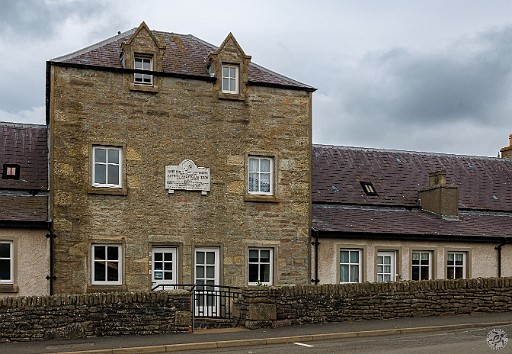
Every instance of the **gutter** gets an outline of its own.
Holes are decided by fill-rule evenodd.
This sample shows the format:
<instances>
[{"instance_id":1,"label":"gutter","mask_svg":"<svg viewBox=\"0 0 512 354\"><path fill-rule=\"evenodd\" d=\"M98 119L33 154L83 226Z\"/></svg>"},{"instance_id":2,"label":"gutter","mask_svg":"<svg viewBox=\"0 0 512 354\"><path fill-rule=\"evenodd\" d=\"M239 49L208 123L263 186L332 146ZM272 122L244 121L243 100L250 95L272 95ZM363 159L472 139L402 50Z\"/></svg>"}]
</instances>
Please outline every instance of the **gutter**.
<instances>
[{"instance_id":1,"label":"gutter","mask_svg":"<svg viewBox=\"0 0 512 354\"><path fill-rule=\"evenodd\" d=\"M318 269L319 259L319 255L318 251L320 242L317 240L319 239L318 232L316 229L312 228L312 233L316 240L310 243L314 246L314 252L315 256L314 261L315 274L313 279L310 281L316 285L320 282L319 277Z\"/></svg>"},{"instance_id":2,"label":"gutter","mask_svg":"<svg viewBox=\"0 0 512 354\"><path fill-rule=\"evenodd\" d=\"M502 247L507 244L510 243L512 243L512 239L510 237L506 237L503 242L498 245L494 248L498 252L497 257L497 277L500 278L502 277L502 251Z\"/></svg>"}]
</instances>

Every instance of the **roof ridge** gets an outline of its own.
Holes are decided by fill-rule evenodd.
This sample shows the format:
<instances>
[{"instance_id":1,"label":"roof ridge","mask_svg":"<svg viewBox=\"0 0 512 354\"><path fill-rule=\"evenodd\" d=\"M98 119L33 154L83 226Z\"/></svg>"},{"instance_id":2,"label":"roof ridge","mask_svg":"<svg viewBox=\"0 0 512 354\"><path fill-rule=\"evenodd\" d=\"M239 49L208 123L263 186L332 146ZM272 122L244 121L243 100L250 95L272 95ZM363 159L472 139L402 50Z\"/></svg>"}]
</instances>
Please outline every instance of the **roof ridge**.
<instances>
[{"instance_id":1,"label":"roof ridge","mask_svg":"<svg viewBox=\"0 0 512 354\"><path fill-rule=\"evenodd\" d=\"M45 128L47 127L46 124L27 123L15 122L10 122L0 121L0 126L20 127L21 128Z\"/></svg>"},{"instance_id":2,"label":"roof ridge","mask_svg":"<svg viewBox=\"0 0 512 354\"><path fill-rule=\"evenodd\" d=\"M55 58L50 60L52 62L62 62L85 53L116 41L122 38L132 34L135 32L137 28L132 28L132 29L116 35L100 42L98 42L69 54Z\"/></svg>"},{"instance_id":3,"label":"roof ridge","mask_svg":"<svg viewBox=\"0 0 512 354\"><path fill-rule=\"evenodd\" d=\"M507 160L512 163L512 159L504 159L496 157L489 156L469 155L457 154L453 153L431 152L426 152L409 150L391 149L377 148L361 147L345 146L341 146L326 144L313 144L313 147L317 148L332 149L337 149L357 151L368 151L381 152L394 153L411 154L427 156L450 156L458 158L471 158L489 160Z\"/></svg>"}]
</instances>

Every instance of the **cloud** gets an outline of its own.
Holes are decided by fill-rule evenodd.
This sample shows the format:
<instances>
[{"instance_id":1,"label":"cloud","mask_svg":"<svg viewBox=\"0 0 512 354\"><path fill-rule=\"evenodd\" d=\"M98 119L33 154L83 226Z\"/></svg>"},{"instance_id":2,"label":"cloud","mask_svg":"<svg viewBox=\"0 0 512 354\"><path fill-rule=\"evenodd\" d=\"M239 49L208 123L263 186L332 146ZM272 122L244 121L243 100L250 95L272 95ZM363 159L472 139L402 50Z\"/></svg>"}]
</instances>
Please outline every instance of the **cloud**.
<instances>
[{"instance_id":1,"label":"cloud","mask_svg":"<svg viewBox=\"0 0 512 354\"><path fill-rule=\"evenodd\" d=\"M25 0L23 1L6 1L2 2L0 14L0 35L5 39L9 39L22 37L33 39L46 39L52 37L62 23L71 17L76 17L78 21L82 22L100 14L108 7L108 3L97 0L48 0L44 1L38 0Z\"/></svg>"},{"instance_id":2,"label":"cloud","mask_svg":"<svg viewBox=\"0 0 512 354\"><path fill-rule=\"evenodd\" d=\"M44 106L37 106L39 107L34 107L28 110L24 110L15 112L8 112L0 109L0 121L5 122L28 123L33 124L35 121L39 124L44 124L46 115L46 111Z\"/></svg>"},{"instance_id":3,"label":"cloud","mask_svg":"<svg viewBox=\"0 0 512 354\"><path fill-rule=\"evenodd\" d=\"M356 141L374 146L380 142L400 148L421 150L425 141L444 140L443 148L458 133L485 129L489 124L499 128L510 127L509 119L512 113L512 62L509 57L512 50L512 27L482 33L473 38L462 38L446 47L426 53L408 48L390 48L383 51L369 53L348 68L341 69L335 84L331 83L316 100L315 113L326 114L336 118L316 123L317 133L316 140L337 142L344 141L343 145Z\"/></svg>"}]
</instances>

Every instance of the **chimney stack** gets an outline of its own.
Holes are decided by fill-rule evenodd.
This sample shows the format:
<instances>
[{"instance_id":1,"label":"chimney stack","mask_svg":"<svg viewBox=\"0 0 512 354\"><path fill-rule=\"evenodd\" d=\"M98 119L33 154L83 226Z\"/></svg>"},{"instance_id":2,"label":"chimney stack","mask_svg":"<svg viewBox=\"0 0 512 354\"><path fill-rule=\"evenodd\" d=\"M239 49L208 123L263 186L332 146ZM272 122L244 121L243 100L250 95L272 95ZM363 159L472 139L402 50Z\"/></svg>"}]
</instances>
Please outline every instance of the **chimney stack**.
<instances>
[{"instance_id":1,"label":"chimney stack","mask_svg":"<svg viewBox=\"0 0 512 354\"><path fill-rule=\"evenodd\" d=\"M422 209L439 215L448 220L458 220L458 187L454 185L448 185L446 179L446 170L443 169L429 173L429 187L423 190L420 190L418 195L420 203Z\"/></svg>"},{"instance_id":2,"label":"chimney stack","mask_svg":"<svg viewBox=\"0 0 512 354\"><path fill-rule=\"evenodd\" d=\"M503 158L512 158L512 134L510 135L509 136L509 146L505 147L500 150L500 157Z\"/></svg>"}]
</instances>

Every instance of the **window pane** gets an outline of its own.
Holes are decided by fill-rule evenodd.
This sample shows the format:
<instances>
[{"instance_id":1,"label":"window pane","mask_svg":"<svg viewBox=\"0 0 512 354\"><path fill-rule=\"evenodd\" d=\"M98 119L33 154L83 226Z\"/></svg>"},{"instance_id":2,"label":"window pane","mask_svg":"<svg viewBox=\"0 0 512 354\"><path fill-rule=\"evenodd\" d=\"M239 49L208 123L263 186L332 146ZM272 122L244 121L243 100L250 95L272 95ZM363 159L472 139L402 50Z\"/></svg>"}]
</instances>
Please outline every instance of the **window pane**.
<instances>
[{"instance_id":1,"label":"window pane","mask_svg":"<svg viewBox=\"0 0 512 354\"><path fill-rule=\"evenodd\" d=\"M142 59L140 58L135 58L135 69L141 69L142 67Z\"/></svg>"},{"instance_id":2,"label":"window pane","mask_svg":"<svg viewBox=\"0 0 512 354\"><path fill-rule=\"evenodd\" d=\"M107 277L108 281L118 281L118 262L107 262Z\"/></svg>"},{"instance_id":3,"label":"window pane","mask_svg":"<svg viewBox=\"0 0 512 354\"><path fill-rule=\"evenodd\" d=\"M429 278L429 268L427 267L421 267L421 280L428 280Z\"/></svg>"},{"instance_id":4,"label":"window pane","mask_svg":"<svg viewBox=\"0 0 512 354\"><path fill-rule=\"evenodd\" d=\"M340 258L340 262L343 263L348 263L349 261L349 251L341 251Z\"/></svg>"},{"instance_id":5,"label":"window pane","mask_svg":"<svg viewBox=\"0 0 512 354\"><path fill-rule=\"evenodd\" d=\"M119 164L119 150L115 149L109 149L108 152L108 162L110 163Z\"/></svg>"},{"instance_id":6,"label":"window pane","mask_svg":"<svg viewBox=\"0 0 512 354\"><path fill-rule=\"evenodd\" d=\"M351 266L350 269L351 270L350 279L351 282L359 282L359 266Z\"/></svg>"},{"instance_id":7,"label":"window pane","mask_svg":"<svg viewBox=\"0 0 512 354\"><path fill-rule=\"evenodd\" d=\"M456 254L455 264L460 266L463 265L463 254Z\"/></svg>"},{"instance_id":8,"label":"window pane","mask_svg":"<svg viewBox=\"0 0 512 354\"><path fill-rule=\"evenodd\" d=\"M11 269L10 260L6 259L2 259L1 261L0 259L0 280L12 280L10 279L11 275Z\"/></svg>"},{"instance_id":9,"label":"window pane","mask_svg":"<svg viewBox=\"0 0 512 354\"><path fill-rule=\"evenodd\" d=\"M215 273L214 272L214 267L212 266L207 266L206 269L206 278L214 278Z\"/></svg>"},{"instance_id":10,"label":"window pane","mask_svg":"<svg viewBox=\"0 0 512 354\"><path fill-rule=\"evenodd\" d=\"M164 273L165 275L165 280L170 280L174 279L172 277L172 272L166 272Z\"/></svg>"},{"instance_id":11,"label":"window pane","mask_svg":"<svg viewBox=\"0 0 512 354\"><path fill-rule=\"evenodd\" d=\"M256 264L249 264L249 282L258 282L258 265Z\"/></svg>"},{"instance_id":12,"label":"window pane","mask_svg":"<svg viewBox=\"0 0 512 354\"><path fill-rule=\"evenodd\" d=\"M196 255L196 260L197 264L202 264L206 263L204 261L204 256L205 256L204 252L197 252Z\"/></svg>"},{"instance_id":13,"label":"window pane","mask_svg":"<svg viewBox=\"0 0 512 354\"><path fill-rule=\"evenodd\" d=\"M349 282L349 266L345 264L342 264L340 267L340 282Z\"/></svg>"},{"instance_id":14,"label":"window pane","mask_svg":"<svg viewBox=\"0 0 512 354\"><path fill-rule=\"evenodd\" d=\"M256 173L251 173L249 176L249 191L253 192L254 191L259 191L259 183L258 174Z\"/></svg>"},{"instance_id":15,"label":"window pane","mask_svg":"<svg viewBox=\"0 0 512 354\"><path fill-rule=\"evenodd\" d=\"M462 267L459 267L455 268L455 278L458 279L462 279L463 277L463 269Z\"/></svg>"},{"instance_id":16,"label":"window pane","mask_svg":"<svg viewBox=\"0 0 512 354\"><path fill-rule=\"evenodd\" d=\"M419 280L419 267L413 267L412 270L412 280Z\"/></svg>"},{"instance_id":17,"label":"window pane","mask_svg":"<svg viewBox=\"0 0 512 354\"><path fill-rule=\"evenodd\" d=\"M105 260L106 258L105 250L105 246L94 246L94 259L97 260Z\"/></svg>"},{"instance_id":18,"label":"window pane","mask_svg":"<svg viewBox=\"0 0 512 354\"><path fill-rule=\"evenodd\" d=\"M223 78L223 89L227 91L229 90L229 79L227 78Z\"/></svg>"},{"instance_id":19,"label":"window pane","mask_svg":"<svg viewBox=\"0 0 512 354\"><path fill-rule=\"evenodd\" d=\"M270 191L270 175L266 174L261 174L260 177L260 186L261 192L269 193Z\"/></svg>"},{"instance_id":20,"label":"window pane","mask_svg":"<svg viewBox=\"0 0 512 354\"><path fill-rule=\"evenodd\" d=\"M359 263L359 252L357 251L351 251L350 254L350 262L353 263Z\"/></svg>"},{"instance_id":21,"label":"window pane","mask_svg":"<svg viewBox=\"0 0 512 354\"><path fill-rule=\"evenodd\" d=\"M453 263L454 258L454 254L452 253L448 253L448 263L451 264Z\"/></svg>"},{"instance_id":22,"label":"window pane","mask_svg":"<svg viewBox=\"0 0 512 354\"><path fill-rule=\"evenodd\" d=\"M108 260L119 260L119 248L116 246L108 246L108 248L107 253L108 251L107 257L108 255Z\"/></svg>"},{"instance_id":23,"label":"window pane","mask_svg":"<svg viewBox=\"0 0 512 354\"><path fill-rule=\"evenodd\" d=\"M249 250L249 262L258 262L259 259L258 250Z\"/></svg>"},{"instance_id":24,"label":"window pane","mask_svg":"<svg viewBox=\"0 0 512 354\"><path fill-rule=\"evenodd\" d=\"M261 159L260 162L260 170L261 172L265 172L269 173L270 171L270 160L268 159Z\"/></svg>"},{"instance_id":25,"label":"window pane","mask_svg":"<svg viewBox=\"0 0 512 354\"><path fill-rule=\"evenodd\" d=\"M119 185L119 166L117 165L108 165L108 184L117 185Z\"/></svg>"},{"instance_id":26,"label":"window pane","mask_svg":"<svg viewBox=\"0 0 512 354\"><path fill-rule=\"evenodd\" d=\"M260 267L260 281L265 282L269 282L270 280L270 265L268 264L261 264Z\"/></svg>"},{"instance_id":27,"label":"window pane","mask_svg":"<svg viewBox=\"0 0 512 354\"><path fill-rule=\"evenodd\" d=\"M0 243L0 258L10 258L10 243Z\"/></svg>"},{"instance_id":28,"label":"window pane","mask_svg":"<svg viewBox=\"0 0 512 354\"><path fill-rule=\"evenodd\" d=\"M106 184L106 165L102 165L96 164L95 167L95 173L94 182L98 184Z\"/></svg>"},{"instance_id":29,"label":"window pane","mask_svg":"<svg viewBox=\"0 0 512 354\"><path fill-rule=\"evenodd\" d=\"M143 69L146 70L151 70L151 63L150 59L144 59L143 62Z\"/></svg>"},{"instance_id":30,"label":"window pane","mask_svg":"<svg viewBox=\"0 0 512 354\"><path fill-rule=\"evenodd\" d=\"M215 264L215 253L213 252L207 252L206 257L206 264Z\"/></svg>"},{"instance_id":31,"label":"window pane","mask_svg":"<svg viewBox=\"0 0 512 354\"><path fill-rule=\"evenodd\" d=\"M95 154L94 158L95 162L101 162L106 163L106 149L100 148L95 148L94 150Z\"/></svg>"},{"instance_id":32,"label":"window pane","mask_svg":"<svg viewBox=\"0 0 512 354\"><path fill-rule=\"evenodd\" d=\"M163 262L154 262L154 269L157 270L162 270L163 268Z\"/></svg>"},{"instance_id":33,"label":"window pane","mask_svg":"<svg viewBox=\"0 0 512 354\"><path fill-rule=\"evenodd\" d=\"M94 274L94 281L104 281L107 279L105 278L106 270L105 263L103 262L94 262L95 273Z\"/></svg>"},{"instance_id":34,"label":"window pane","mask_svg":"<svg viewBox=\"0 0 512 354\"><path fill-rule=\"evenodd\" d=\"M203 266L197 266L196 269L196 277L199 278L203 278L205 277L204 268Z\"/></svg>"},{"instance_id":35,"label":"window pane","mask_svg":"<svg viewBox=\"0 0 512 354\"><path fill-rule=\"evenodd\" d=\"M253 158L249 158L249 172L258 172L259 170L259 163L258 159Z\"/></svg>"},{"instance_id":36,"label":"window pane","mask_svg":"<svg viewBox=\"0 0 512 354\"><path fill-rule=\"evenodd\" d=\"M413 253L412 258L413 261L418 261L420 258L420 254L418 253ZM419 262L415 262L417 263L412 263L415 264L419 264Z\"/></svg>"},{"instance_id":37,"label":"window pane","mask_svg":"<svg viewBox=\"0 0 512 354\"><path fill-rule=\"evenodd\" d=\"M270 261L270 250L261 250L260 253L260 261L262 262L269 263Z\"/></svg>"},{"instance_id":38,"label":"window pane","mask_svg":"<svg viewBox=\"0 0 512 354\"><path fill-rule=\"evenodd\" d=\"M165 253L165 261L172 261L172 258L173 254L171 253Z\"/></svg>"},{"instance_id":39,"label":"window pane","mask_svg":"<svg viewBox=\"0 0 512 354\"><path fill-rule=\"evenodd\" d=\"M222 69L222 76L224 77L228 77L229 75L229 67L225 67L225 65Z\"/></svg>"},{"instance_id":40,"label":"window pane","mask_svg":"<svg viewBox=\"0 0 512 354\"><path fill-rule=\"evenodd\" d=\"M155 261L162 261L163 257L162 259L162 253L154 253Z\"/></svg>"},{"instance_id":41,"label":"window pane","mask_svg":"<svg viewBox=\"0 0 512 354\"><path fill-rule=\"evenodd\" d=\"M164 263L164 270L168 271L172 271L172 263L170 262L166 263Z\"/></svg>"}]
</instances>

